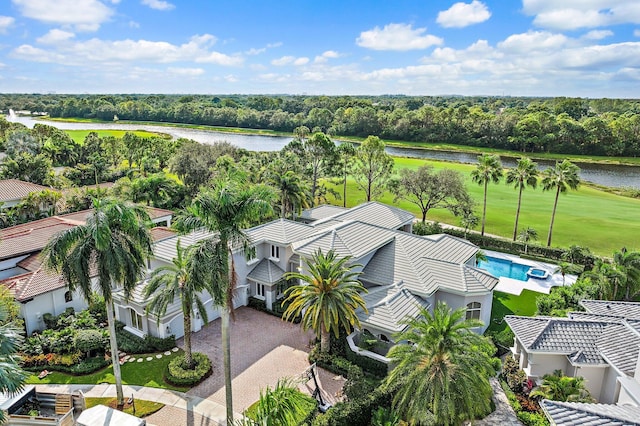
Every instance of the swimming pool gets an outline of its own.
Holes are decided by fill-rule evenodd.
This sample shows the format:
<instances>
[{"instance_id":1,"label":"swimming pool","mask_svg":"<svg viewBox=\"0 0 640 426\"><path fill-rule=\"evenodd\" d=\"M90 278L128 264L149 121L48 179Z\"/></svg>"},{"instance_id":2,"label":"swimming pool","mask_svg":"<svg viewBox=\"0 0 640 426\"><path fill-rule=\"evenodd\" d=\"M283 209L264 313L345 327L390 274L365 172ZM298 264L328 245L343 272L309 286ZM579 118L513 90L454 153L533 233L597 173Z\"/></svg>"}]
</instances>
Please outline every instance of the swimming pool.
<instances>
[{"instance_id":1,"label":"swimming pool","mask_svg":"<svg viewBox=\"0 0 640 426\"><path fill-rule=\"evenodd\" d=\"M497 277L506 277L522 281L527 281L529 277L527 276L530 266L516 263L509 260L487 256L487 261L482 261L478 262L478 268L485 270L493 275Z\"/></svg>"}]
</instances>

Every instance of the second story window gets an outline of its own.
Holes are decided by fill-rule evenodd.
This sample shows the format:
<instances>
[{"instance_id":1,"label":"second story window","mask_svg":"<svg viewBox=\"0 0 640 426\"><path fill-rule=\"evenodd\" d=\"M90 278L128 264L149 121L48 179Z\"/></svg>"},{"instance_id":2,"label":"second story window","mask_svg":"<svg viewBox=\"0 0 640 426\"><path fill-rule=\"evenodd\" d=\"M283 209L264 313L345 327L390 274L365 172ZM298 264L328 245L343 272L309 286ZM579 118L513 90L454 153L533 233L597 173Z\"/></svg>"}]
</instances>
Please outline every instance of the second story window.
<instances>
[{"instance_id":1,"label":"second story window","mask_svg":"<svg viewBox=\"0 0 640 426\"><path fill-rule=\"evenodd\" d=\"M271 258L276 259L280 259L280 247L275 245L271 245Z\"/></svg>"}]
</instances>

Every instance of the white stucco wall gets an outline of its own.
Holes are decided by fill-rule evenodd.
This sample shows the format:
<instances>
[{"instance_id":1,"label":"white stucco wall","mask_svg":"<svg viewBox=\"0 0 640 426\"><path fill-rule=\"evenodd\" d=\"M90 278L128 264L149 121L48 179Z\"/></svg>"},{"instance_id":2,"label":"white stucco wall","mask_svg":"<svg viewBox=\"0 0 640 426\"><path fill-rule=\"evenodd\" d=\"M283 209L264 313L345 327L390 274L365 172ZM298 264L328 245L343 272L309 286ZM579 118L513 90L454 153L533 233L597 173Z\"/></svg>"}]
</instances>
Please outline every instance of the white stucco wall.
<instances>
[{"instance_id":1,"label":"white stucco wall","mask_svg":"<svg viewBox=\"0 0 640 426\"><path fill-rule=\"evenodd\" d=\"M71 302L65 302L64 296L67 290L65 287L34 297L31 301L21 304L21 314L25 321L27 336L36 330L43 330L45 326L42 316L46 313L50 313L57 316L63 312L68 308L71 307L77 312L87 308L89 306L80 293L75 292Z\"/></svg>"},{"instance_id":2,"label":"white stucco wall","mask_svg":"<svg viewBox=\"0 0 640 426\"><path fill-rule=\"evenodd\" d=\"M558 355L539 353L528 353L528 366L524 371L529 375L541 379L546 374L551 374L556 370L560 370L565 374L567 374L568 361L566 355Z\"/></svg>"},{"instance_id":3,"label":"white stucco wall","mask_svg":"<svg viewBox=\"0 0 640 426\"><path fill-rule=\"evenodd\" d=\"M592 395L601 403L611 404L612 403L624 403L617 400L618 396L618 389L620 385L618 384L617 379L619 377L619 373L612 367L607 367L603 377L600 394L598 395Z\"/></svg>"},{"instance_id":4,"label":"white stucco wall","mask_svg":"<svg viewBox=\"0 0 640 426\"><path fill-rule=\"evenodd\" d=\"M574 372L571 375L575 377L583 377L585 380L585 386L592 396L600 402L601 393L603 386L603 380L608 367L592 367L582 366L580 367L573 368Z\"/></svg>"},{"instance_id":5,"label":"white stucco wall","mask_svg":"<svg viewBox=\"0 0 640 426\"><path fill-rule=\"evenodd\" d=\"M478 302L481 304L480 319L484 325L476 330L479 334L483 333L489 325L491 319L492 299L492 293L477 295L472 295L466 296L450 293L443 290L440 290L435 293L435 302L445 302L448 306L454 310L462 307L466 308L467 304L474 302ZM432 308L434 305L432 302Z\"/></svg>"}]
</instances>

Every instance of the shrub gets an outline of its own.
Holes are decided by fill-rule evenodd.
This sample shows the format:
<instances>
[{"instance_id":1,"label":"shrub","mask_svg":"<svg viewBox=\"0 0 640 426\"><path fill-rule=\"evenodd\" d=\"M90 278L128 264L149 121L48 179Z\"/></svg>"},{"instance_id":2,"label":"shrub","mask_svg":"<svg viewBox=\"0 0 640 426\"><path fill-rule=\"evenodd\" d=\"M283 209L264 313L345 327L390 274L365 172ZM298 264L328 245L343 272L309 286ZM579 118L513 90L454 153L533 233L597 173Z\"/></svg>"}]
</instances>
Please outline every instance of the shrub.
<instances>
[{"instance_id":1,"label":"shrub","mask_svg":"<svg viewBox=\"0 0 640 426\"><path fill-rule=\"evenodd\" d=\"M172 348L175 347L175 336L173 335L164 338L160 338L149 335L142 338L131 333L121 328L116 327L116 336L119 349L127 353L135 354L157 352L163 352Z\"/></svg>"},{"instance_id":2,"label":"shrub","mask_svg":"<svg viewBox=\"0 0 640 426\"><path fill-rule=\"evenodd\" d=\"M248 307L264 312L268 312L266 305L266 301L264 300L253 297L249 297L248 300Z\"/></svg>"},{"instance_id":3,"label":"shrub","mask_svg":"<svg viewBox=\"0 0 640 426\"><path fill-rule=\"evenodd\" d=\"M212 373L212 367L211 362L205 354L197 352L194 352L192 355L195 365L193 369L188 369L186 368L184 355L177 356L169 362L165 375L165 381L176 386L192 386L198 384Z\"/></svg>"},{"instance_id":4,"label":"shrub","mask_svg":"<svg viewBox=\"0 0 640 426\"><path fill-rule=\"evenodd\" d=\"M422 236L426 235L439 234L443 233L443 229L441 225L437 222L429 222L421 223L423 222L418 222L413 225L413 233Z\"/></svg>"},{"instance_id":5,"label":"shrub","mask_svg":"<svg viewBox=\"0 0 640 426\"><path fill-rule=\"evenodd\" d=\"M104 350L108 344L108 337L106 332L95 330L80 330L75 334L74 342L76 349L85 353L89 353L92 351Z\"/></svg>"},{"instance_id":6,"label":"shrub","mask_svg":"<svg viewBox=\"0 0 640 426\"><path fill-rule=\"evenodd\" d=\"M505 359L502 369L502 377L506 382L509 387L513 392L522 394L527 386L527 377L525 373L519 367L519 365L510 354Z\"/></svg>"},{"instance_id":7,"label":"shrub","mask_svg":"<svg viewBox=\"0 0 640 426\"><path fill-rule=\"evenodd\" d=\"M346 358L351 362L356 365L360 367L366 372L380 378L382 378L386 376L388 372L388 365L380 361L367 357L358 354L352 351L345 341Z\"/></svg>"},{"instance_id":8,"label":"shrub","mask_svg":"<svg viewBox=\"0 0 640 426\"><path fill-rule=\"evenodd\" d=\"M571 310L583 310L579 303L581 300L590 299L600 299L600 290L597 285L592 283L590 279L579 279L576 283L570 286L554 287L548 295L543 294L536 298L537 314L542 315L548 315L559 314Z\"/></svg>"},{"instance_id":9,"label":"shrub","mask_svg":"<svg viewBox=\"0 0 640 426\"><path fill-rule=\"evenodd\" d=\"M550 423L544 414L537 412L518 411L516 414L517 418L526 426L549 426Z\"/></svg>"},{"instance_id":10,"label":"shrub","mask_svg":"<svg viewBox=\"0 0 640 426\"><path fill-rule=\"evenodd\" d=\"M42 315L42 318L44 322L47 329L52 329L50 330L56 329L57 325L57 318L52 314L50 313L46 313Z\"/></svg>"}]
</instances>

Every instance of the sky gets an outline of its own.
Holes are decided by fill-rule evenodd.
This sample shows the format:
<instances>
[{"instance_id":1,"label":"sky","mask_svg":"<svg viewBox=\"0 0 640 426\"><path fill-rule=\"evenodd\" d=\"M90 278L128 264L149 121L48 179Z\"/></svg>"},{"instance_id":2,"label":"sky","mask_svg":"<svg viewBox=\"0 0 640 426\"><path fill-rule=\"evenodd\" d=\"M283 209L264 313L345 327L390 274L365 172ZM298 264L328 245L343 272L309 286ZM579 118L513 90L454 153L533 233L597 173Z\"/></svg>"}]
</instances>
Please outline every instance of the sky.
<instances>
[{"instance_id":1,"label":"sky","mask_svg":"<svg viewBox=\"0 0 640 426\"><path fill-rule=\"evenodd\" d=\"M0 0L0 93L182 93L187 94L434 95L557 96L597 98L640 98L640 0L475 0L458 2L439 0Z\"/></svg>"}]
</instances>

